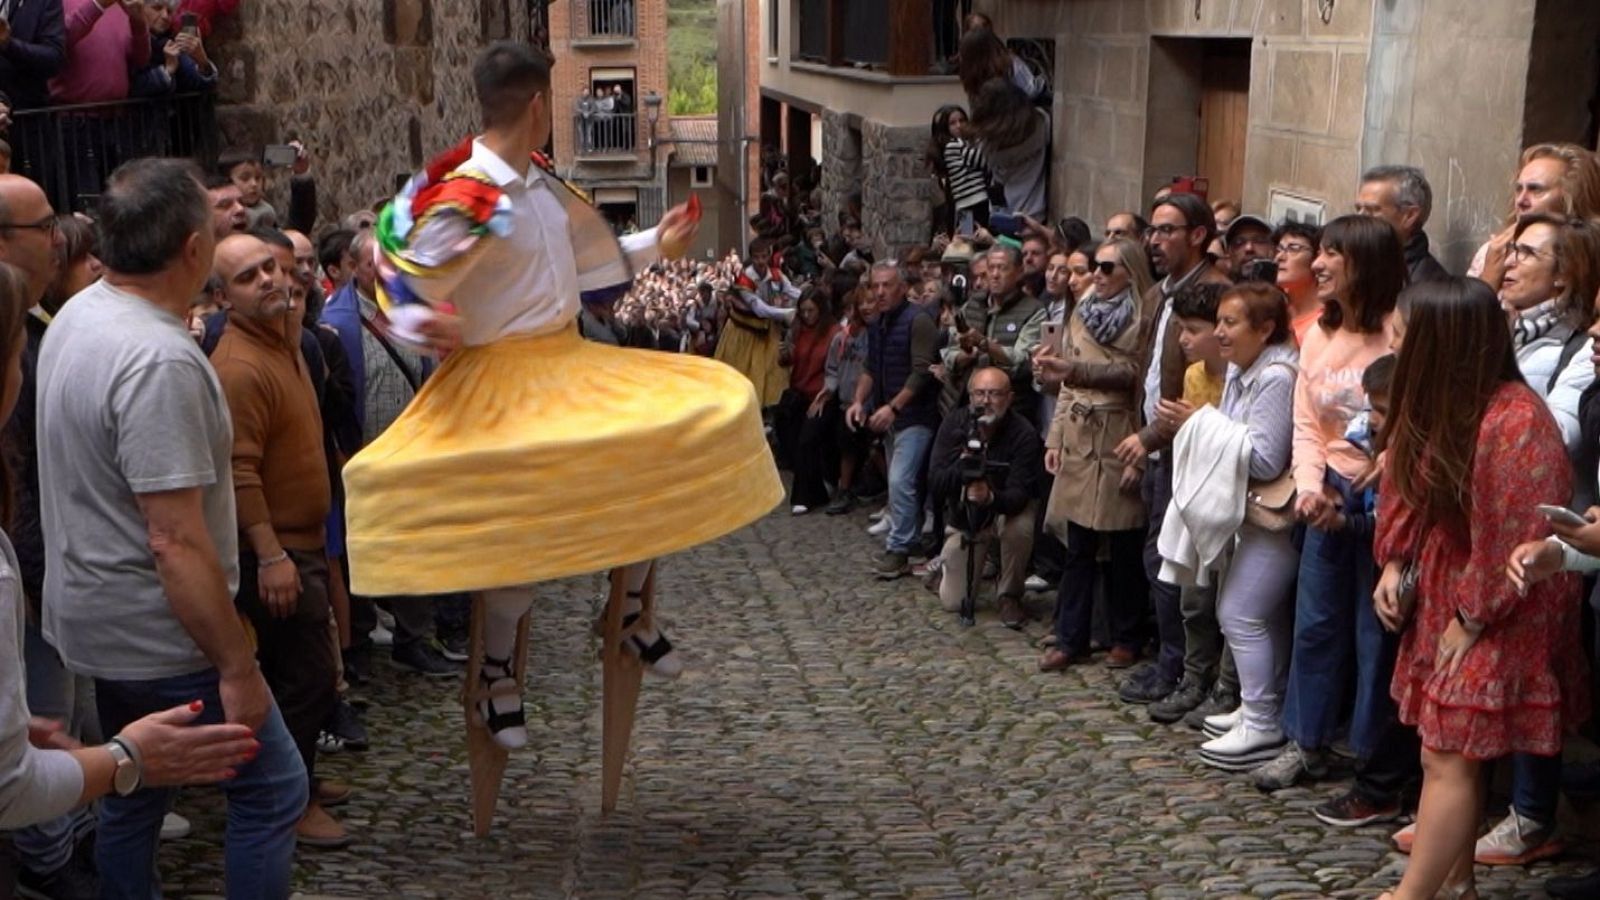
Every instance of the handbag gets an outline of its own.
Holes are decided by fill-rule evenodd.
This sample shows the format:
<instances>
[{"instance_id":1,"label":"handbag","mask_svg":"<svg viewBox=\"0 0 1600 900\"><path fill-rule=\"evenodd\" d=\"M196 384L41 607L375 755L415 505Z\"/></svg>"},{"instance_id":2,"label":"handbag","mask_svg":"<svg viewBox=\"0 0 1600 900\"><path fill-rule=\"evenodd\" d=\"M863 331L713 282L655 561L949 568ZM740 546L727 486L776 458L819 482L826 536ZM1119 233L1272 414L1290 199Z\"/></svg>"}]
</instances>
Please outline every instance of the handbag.
<instances>
[{"instance_id":1,"label":"handbag","mask_svg":"<svg viewBox=\"0 0 1600 900\"><path fill-rule=\"evenodd\" d=\"M1292 464L1277 478L1269 480L1252 480L1247 484L1244 522L1269 532L1280 533L1291 530L1295 524L1294 504L1297 494L1292 474L1293 470ZM1293 367L1276 362L1271 365L1285 365L1293 371Z\"/></svg>"},{"instance_id":2,"label":"handbag","mask_svg":"<svg viewBox=\"0 0 1600 900\"><path fill-rule=\"evenodd\" d=\"M1294 506L1296 490L1291 471L1285 471L1280 477L1270 480L1252 481L1247 485L1244 521L1267 532L1280 533L1290 530L1295 525Z\"/></svg>"}]
</instances>

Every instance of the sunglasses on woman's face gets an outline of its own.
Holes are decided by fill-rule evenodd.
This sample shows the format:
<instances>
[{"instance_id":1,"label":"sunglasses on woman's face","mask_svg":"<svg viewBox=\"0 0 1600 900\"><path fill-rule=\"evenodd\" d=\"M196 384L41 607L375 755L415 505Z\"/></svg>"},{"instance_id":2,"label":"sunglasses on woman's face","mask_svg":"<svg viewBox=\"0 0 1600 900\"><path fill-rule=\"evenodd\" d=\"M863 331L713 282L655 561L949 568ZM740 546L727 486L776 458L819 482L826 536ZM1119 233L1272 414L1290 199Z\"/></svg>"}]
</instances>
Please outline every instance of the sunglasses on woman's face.
<instances>
[{"instance_id":1,"label":"sunglasses on woman's face","mask_svg":"<svg viewBox=\"0 0 1600 900\"><path fill-rule=\"evenodd\" d=\"M1117 261L1097 261L1094 266L1102 275L1109 276L1113 274L1119 264Z\"/></svg>"}]
</instances>

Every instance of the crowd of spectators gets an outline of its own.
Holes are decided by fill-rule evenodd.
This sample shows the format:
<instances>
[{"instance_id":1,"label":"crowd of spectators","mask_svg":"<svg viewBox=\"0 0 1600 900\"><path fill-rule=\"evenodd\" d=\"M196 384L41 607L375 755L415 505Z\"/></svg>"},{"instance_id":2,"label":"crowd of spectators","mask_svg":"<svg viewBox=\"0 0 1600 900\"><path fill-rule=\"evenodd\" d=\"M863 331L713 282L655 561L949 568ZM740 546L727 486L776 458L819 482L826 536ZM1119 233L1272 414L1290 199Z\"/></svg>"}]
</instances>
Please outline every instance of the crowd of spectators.
<instances>
[{"instance_id":1,"label":"crowd of spectators","mask_svg":"<svg viewBox=\"0 0 1600 900\"><path fill-rule=\"evenodd\" d=\"M1076 217L1045 224L1050 92L978 16L969 18L956 61L973 110L948 105L931 122L927 167L943 196L921 245L887 248L863 227L859 197L841 197L826 217L814 167L792 172L768 153L747 255L651 265L622 297L585 304L578 324L585 338L648 351L710 355L745 374L765 411L774 456L792 476L788 513L864 526L877 547L870 576L924 585L939 613L1037 631L1043 673L1097 664L1123 673L1116 695L1158 724L1192 729L1197 760L1267 791L1344 779L1312 812L1331 828L1395 824L1394 845L1414 857L1396 896L1463 895L1477 865L1522 865L1560 853L1559 796L1600 796L1600 768L1561 764L1561 749L1588 718L1600 549L1600 324L1600 160L1572 144L1535 144L1519 160L1508 217L1459 278L1433 258L1426 232L1434 195L1424 171L1400 164L1365 171L1344 214L1323 225L1278 221L1173 187L1095 227ZM171 784L222 781L229 796L229 895L276 896L294 846L341 848L352 836L331 812L352 790L317 773L319 756L367 748L358 695L372 677L456 677L466 654L465 598L352 596L344 566L341 465L397 419L439 363L390 334L381 305L370 209L318 227L310 153L296 144L281 216L258 151L225 155L210 174L167 158L127 163L109 181L93 218L55 210L38 183L0 174L0 386L15 553L0 553L1 640L23 643L27 678L0 697L0 823L11 829L20 885L44 897L152 896L156 840L188 829L170 809ZM193 33L173 32L171 3L67 1L61 35L98 35L117 64L85 68L82 81L180 84L216 77L202 45L220 3L192 3ZM11 44L0 38L0 79L19 109L60 99L16 41L43 3L18 6ZM1485 822L1484 784L1503 760L1512 790L1507 811ZM123 791L121 756L144 754L149 790ZM1556 897L1595 896L1600 872L1550 883ZM128 600L111 614L94 599L109 589ZM29 709L59 723L22 728ZM46 74L73 83L68 58ZM109 757L82 748L115 737Z\"/></svg>"},{"instance_id":2,"label":"crowd of spectators","mask_svg":"<svg viewBox=\"0 0 1600 900\"><path fill-rule=\"evenodd\" d=\"M1520 160L1506 226L1484 242L1468 276L1454 277L1432 255L1426 231L1434 196L1425 172L1408 165L1376 166L1363 174L1347 214L1322 225L1274 221L1181 189L1162 189L1147 208L1110 215L1097 241L1081 219L1042 224L1004 169L994 165L994 142L953 105L934 116L927 163L946 201L930 223L931 241L878 258L849 201L828 230L819 226L813 178L770 164L744 279L706 288L722 322L716 355L747 373L769 410L777 459L793 472L790 513L844 515L867 503L878 579L915 576L966 622L991 594L1000 623L1021 630L1038 615L1037 597L1052 596L1038 667L1052 673L1095 663L1127 672L1117 695L1157 721L1200 731L1195 758L1269 791L1345 777L1350 783L1313 810L1331 828L1414 821L1392 837L1414 859L1396 897L1470 887L1472 865L1522 865L1560 853L1557 798L1600 795L1598 768L1560 763L1564 738L1588 720L1592 577L1600 541L1595 483L1600 437L1596 304L1600 302L1600 161L1576 145L1536 144ZM1510 806L1481 829L1486 773L1502 759L1512 773ZM1600 874L1551 882L1553 896L1583 897L1600 888ZM1007 61L997 52L983 90L1000 90ZM962 47L991 42L978 26Z\"/></svg>"}]
</instances>

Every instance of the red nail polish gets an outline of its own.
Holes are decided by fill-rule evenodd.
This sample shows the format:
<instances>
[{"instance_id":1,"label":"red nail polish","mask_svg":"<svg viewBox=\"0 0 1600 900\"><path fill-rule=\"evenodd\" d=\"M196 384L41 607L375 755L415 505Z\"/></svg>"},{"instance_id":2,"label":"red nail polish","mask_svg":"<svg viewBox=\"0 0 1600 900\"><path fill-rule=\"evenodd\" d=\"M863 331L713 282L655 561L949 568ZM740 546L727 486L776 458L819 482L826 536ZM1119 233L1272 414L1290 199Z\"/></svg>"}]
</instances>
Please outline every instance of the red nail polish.
<instances>
[{"instance_id":1,"label":"red nail polish","mask_svg":"<svg viewBox=\"0 0 1600 900\"><path fill-rule=\"evenodd\" d=\"M230 779L235 778L237 774L236 770L232 769L228 769L225 773L225 778Z\"/></svg>"},{"instance_id":2,"label":"red nail polish","mask_svg":"<svg viewBox=\"0 0 1600 900\"><path fill-rule=\"evenodd\" d=\"M204 704L202 700L193 700L190 705L190 710L197 713L203 710Z\"/></svg>"}]
</instances>

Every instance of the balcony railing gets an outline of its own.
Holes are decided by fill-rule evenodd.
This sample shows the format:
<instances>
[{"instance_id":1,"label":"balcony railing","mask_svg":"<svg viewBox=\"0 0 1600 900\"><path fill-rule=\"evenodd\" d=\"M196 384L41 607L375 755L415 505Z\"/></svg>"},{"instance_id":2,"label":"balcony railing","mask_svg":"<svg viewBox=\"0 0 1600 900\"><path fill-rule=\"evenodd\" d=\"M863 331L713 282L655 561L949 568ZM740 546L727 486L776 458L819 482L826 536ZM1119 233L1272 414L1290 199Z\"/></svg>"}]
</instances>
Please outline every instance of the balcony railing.
<instances>
[{"instance_id":1,"label":"balcony railing","mask_svg":"<svg viewBox=\"0 0 1600 900\"><path fill-rule=\"evenodd\" d=\"M573 35L574 40L630 40L635 37L636 19L636 0L571 0Z\"/></svg>"},{"instance_id":2,"label":"balcony railing","mask_svg":"<svg viewBox=\"0 0 1600 900\"><path fill-rule=\"evenodd\" d=\"M638 113L607 113L597 112L586 116L581 114L574 117L576 156L581 157L632 156L636 152L639 129Z\"/></svg>"},{"instance_id":3,"label":"balcony railing","mask_svg":"<svg viewBox=\"0 0 1600 900\"><path fill-rule=\"evenodd\" d=\"M7 138L13 149L12 171L41 184L56 211L87 210L99 197L108 176L123 162L144 156L191 157L208 170L215 166L218 153L214 95L207 93L16 111L12 112L13 124Z\"/></svg>"}]
</instances>

